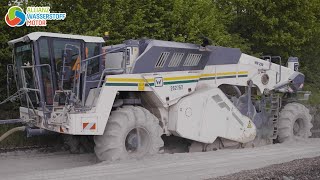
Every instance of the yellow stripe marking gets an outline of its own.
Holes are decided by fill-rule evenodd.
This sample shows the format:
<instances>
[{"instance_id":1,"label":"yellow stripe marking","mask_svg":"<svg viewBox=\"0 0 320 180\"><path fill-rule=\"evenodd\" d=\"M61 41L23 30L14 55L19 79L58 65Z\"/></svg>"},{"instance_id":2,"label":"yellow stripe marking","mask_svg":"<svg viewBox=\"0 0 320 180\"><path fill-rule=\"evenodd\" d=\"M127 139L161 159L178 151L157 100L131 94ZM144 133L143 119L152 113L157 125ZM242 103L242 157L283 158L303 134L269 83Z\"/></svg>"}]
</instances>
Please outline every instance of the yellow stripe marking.
<instances>
[{"instance_id":1,"label":"yellow stripe marking","mask_svg":"<svg viewBox=\"0 0 320 180\"><path fill-rule=\"evenodd\" d=\"M234 75L241 75L248 74L248 71L240 71L238 72L221 72L209 74L204 74L192 76L186 76L168 77L164 77L164 80L167 81L185 80L198 79L204 77L213 77L217 76ZM137 83L141 83L145 82L145 80L141 78L107 78L107 81L110 82L128 82ZM150 79L146 79L148 83L152 83L154 82L154 78L148 78Z\"/></svg>"},{"instance_id":2,"label":"yellow stripe marking","mask_svg":"<svg viewBox=\"0 0 320 180\"><path fill-rule=\"evenodd\" d=\"M110 82L128 82L141 83L145 82L145 80L141 78L107 78L107 81ZM152 78L146 80L149 82L153 82L155 80Z\"/></svg>"},{"instance_id":3,"label":"yellow stripe marking","mask_svg":"<svg viewBox=\"0 0 320 180\"><path fill-rule=\"evenodd\" d=\"M201 77L213 77L217 76L232 75L237 75L235 74L241 75L248 74L248 71L240 71L238 72L220 72L213 74L202 74Z\"/></svg>"},{"instance_id":4,"label":"yellow stripe marking","mask_svg":"<svg viewBox=\"0 0 320 180\"><path fill-rule=\"evenodd\" d=\"M164 77L164 80L167 81L182 80L198 79L201 77L198 75L196 76L186 76L172 77Z\"/></svg>"},{"instance_id":5,"label":"yellow stripe marking","mask_svg":"<svg viewBox=\"0 0 320 180\"><path fill-rule=\"evenodd\" d=\"M210 77L214 76L215 78L216 74L202 74L201 77Z\"/></svg>"},{"instance_id":6,"label":"yellow stripe marking","mask_svg":"<svg viewBox=\"0 0 320 180\"><path fill-rule=\"evenodd\" d=\"M231 75L234 75L238 73L236 72L220 72L215 74L217 74L217 76Z\"/></svg>"},{"instance_id":7,"label":"yellow stripe marking","mask_svg":"<svg viewBox=\"0 0 320 180\"><path fill-rule=\"evenodd\" d=\"M237 74L243 75L244 74L248 74L248 71L239 71Z\"/></svg>"}]
</instances>

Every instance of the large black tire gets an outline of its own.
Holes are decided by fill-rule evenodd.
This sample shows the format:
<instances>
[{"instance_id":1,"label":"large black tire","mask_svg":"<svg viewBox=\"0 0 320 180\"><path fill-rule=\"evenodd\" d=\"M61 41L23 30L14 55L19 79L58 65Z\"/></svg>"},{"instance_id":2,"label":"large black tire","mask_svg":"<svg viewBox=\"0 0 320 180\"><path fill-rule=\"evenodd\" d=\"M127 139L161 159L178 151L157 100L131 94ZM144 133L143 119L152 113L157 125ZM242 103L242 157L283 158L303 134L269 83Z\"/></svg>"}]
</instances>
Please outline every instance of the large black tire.
<instances>
[{"instance_id":1,"label":"large black tire","mask_svg":"<svg viewBox=\"0 0 320 180\"><path fill-rule=\"evenodd\" d=\"M312 121L312 117L309 112L309 111L304 105L297 103L290 103L286 105L285 106L280 113L279 121L278 126L278 139L280 143L292 140L296 137L303 138L307 138L311 135L311 131L310 131L313 126L311 122Z\"/></svg>"},{"instance_id":2,"label":"large black tire","mask_svg":"<svg viewBox=\"0 0 320 180\"><path fill-rule=\"evenodd\" d=\"M93 152L94 145L93 140L91 136L82 136L68 135L64 135L64 143L65 149L69 150L71 154L85 153L89 153Z\"/></svg>"},{"instance_id":3,"label":"large black tire","mask_svg":"<svg viewBox=\"0 0 320 180\"><path fill-rule=\"evenodd\" d=\"M136 106L125 106L112 112L107 123L105 130L103 135L94 137L95 146L94 150L99 160L104 161L111 161L132 158L137 158L142 157L148 154L155 154L159 152L159 150L164 144L161 136L163 133L162 129L159 124L159 120L152 114L144 108Z\"/></svg>"}]
</instances>

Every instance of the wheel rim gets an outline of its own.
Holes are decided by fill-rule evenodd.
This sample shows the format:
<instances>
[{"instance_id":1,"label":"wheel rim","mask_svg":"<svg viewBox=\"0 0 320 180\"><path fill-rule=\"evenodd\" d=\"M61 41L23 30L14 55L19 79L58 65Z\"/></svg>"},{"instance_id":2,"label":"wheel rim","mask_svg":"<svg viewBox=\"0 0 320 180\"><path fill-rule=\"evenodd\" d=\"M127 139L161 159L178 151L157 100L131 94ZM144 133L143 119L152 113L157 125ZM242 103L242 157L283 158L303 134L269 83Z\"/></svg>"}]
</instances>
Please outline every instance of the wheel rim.
<instances>
[{"instance_id":1,"label":"wheel rim","mask_svg":"<svg viewBox=\"0 0 320 180\"><path fill-rule=\"evenodd\" d=\"M303 131L303 119L300 118L296 120L293 126L293 134L296 136L301 136L301 132Z\"/></svg>"},{"instance_id":2,"label":"wheel rim","mask_svg":"<svg viewBox=\"0 0 320 180\"><path fill-rule=\"evenodd\" d=\"M150 138L149 134L147 130L141 127L137 127L139 128L135 128L129 131L126 137L125 142L125 148L127 152L131 155L138 154L142 154L146 153L150 144Z\"/></svg>"}]
</instances>

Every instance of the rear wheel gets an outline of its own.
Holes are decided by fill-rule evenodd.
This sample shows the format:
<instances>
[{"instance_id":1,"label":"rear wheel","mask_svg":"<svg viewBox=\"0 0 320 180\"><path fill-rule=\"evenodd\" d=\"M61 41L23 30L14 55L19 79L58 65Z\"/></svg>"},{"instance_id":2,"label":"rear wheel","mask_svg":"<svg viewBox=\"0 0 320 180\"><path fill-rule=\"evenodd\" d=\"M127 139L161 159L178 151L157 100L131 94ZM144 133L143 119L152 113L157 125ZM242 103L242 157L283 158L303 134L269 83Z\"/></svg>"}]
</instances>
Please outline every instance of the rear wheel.
<instances>
[{"instance_id":1,"label":"rear wheel","mask_svg":"<svg viewBox=\"0 0 320 180\"><path fill-rule=\"evenodd\" d=\"M131 158L138 158L144 156L148 154L155 154L159 152L159 148L163 146L163 142L161 138L162 132L158 119L152 114L147 110L141 107L127 106L122 107L112 112L109 119L103 135L94 137L95 145L95 152L98 158L103 161L107 160L110 161Z\"/></svg>"},{"instance_id":2,"label":"rear wheel","mask_svg":"<svg viewBox=\"0 0 320 180\"><path fill-rule=\"evenodd\" d=\"M312 117L309 112L309 111L304 105L297 103L288 103L283 109L280 113L278 128L278 139L280 143L292 140L296 137L304 138L308 138L311 134L312 122L311 124Z\"/></svg>"}]
</instances>

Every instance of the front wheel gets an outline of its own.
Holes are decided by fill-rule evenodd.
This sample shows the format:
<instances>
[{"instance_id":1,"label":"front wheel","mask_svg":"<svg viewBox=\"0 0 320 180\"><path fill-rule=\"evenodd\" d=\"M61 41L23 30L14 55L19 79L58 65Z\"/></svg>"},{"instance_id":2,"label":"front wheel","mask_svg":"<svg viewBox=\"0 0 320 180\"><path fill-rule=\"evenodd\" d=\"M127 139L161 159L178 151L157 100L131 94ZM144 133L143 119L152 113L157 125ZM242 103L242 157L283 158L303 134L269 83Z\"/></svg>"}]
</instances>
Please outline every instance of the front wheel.
<instances>
[{"instance_id":1,"label":"front wheel","mask_svg":"<svg viewBox=\"0 0 320 180\"><path fill-rule=\"evenodd\" d=\"M310 131L313 126L311 122L312 120L312 116L310 115L309 111L304 105L297 103L288 103L283 109L280 113L278 128L278 139L280 143L288 141L297 137L303 138L307 138L311 135L311 131Z\"/></svg>"},{"instance_id":2,"label":"front wheel","mask_svg":"<svg viewBox=\"0 0 320 180\"><path fill-rule=\"evenodd\" d=\"M155 154L159 152L159 150L164 144L161 138L162 132L163 132L156 117L143 107L133 106L125 106L112 112L109 119L103 135L94 137L95 145L95 152L99 160L106 161L111 161L130 158L138 158L144 156L148 154Z\"/></svg>"}]
</instances>

